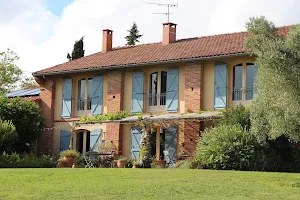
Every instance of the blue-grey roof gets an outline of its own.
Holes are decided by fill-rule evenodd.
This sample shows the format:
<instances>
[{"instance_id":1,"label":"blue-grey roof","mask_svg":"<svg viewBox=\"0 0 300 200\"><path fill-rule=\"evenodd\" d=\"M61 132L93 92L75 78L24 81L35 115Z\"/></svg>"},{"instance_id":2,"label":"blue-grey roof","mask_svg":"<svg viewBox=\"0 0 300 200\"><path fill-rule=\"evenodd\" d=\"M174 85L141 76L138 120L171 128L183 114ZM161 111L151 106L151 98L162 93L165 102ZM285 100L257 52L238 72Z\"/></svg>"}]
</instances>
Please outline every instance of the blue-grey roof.
<instances>
[{"instance_id":1,"label":"blue-grey roof","mask_svg":"<svg viewBox=\"0 0 300 200\"><path fill-rule=\"evenodd\" d=\"M40 88L34 88L32 89L26 89L14 91L7 94L6 93L6 97L22 97L35 96L39 96L40 94Z\"/></svg>"}]
</instances>

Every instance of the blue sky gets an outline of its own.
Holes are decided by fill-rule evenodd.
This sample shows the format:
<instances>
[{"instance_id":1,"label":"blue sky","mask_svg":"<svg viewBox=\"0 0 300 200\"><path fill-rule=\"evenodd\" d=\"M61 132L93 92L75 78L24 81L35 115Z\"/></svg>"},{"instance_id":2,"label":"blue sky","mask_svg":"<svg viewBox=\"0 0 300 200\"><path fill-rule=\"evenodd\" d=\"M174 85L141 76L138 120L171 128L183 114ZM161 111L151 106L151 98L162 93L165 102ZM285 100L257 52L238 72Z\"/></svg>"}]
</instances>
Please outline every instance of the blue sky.
<instances>
[{"instance_id":1,"label":"blue sky","mask_svg":"<svg viewBox=\"0 0 300 200\"><path fill-rule=\"evenodd\" d=\"M50 11L55 15L57 16L61 16L62 13L64 8L72 2L75 0L46 0L46 8Z\"/></svg>"}]
</instances>

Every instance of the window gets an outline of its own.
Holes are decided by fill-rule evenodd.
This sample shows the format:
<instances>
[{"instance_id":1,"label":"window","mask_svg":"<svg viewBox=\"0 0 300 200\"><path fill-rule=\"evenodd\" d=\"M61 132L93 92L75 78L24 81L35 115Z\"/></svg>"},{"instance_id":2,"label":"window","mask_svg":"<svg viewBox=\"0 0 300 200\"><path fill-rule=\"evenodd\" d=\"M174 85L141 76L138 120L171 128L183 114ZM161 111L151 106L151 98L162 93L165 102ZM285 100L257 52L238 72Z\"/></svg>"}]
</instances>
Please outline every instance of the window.
<instances>
[{"instance_id":1,"label":"window","mask_svg":"<svg viewBox=\"0 0 300 200\"><path fill-rule=\"evenodd\" d=\"M161 87L160 94L161 92L160 97L160 105L166 105L166 99L167 83L167 72L165 71L161 71Z\"/></svg>"},{"instance_id":2,"label":"window","mask_svg":"<svg viewBox=\"0 0 300 200\"><path fill-rule=\"evenodd\" d=\"M232 99L235 101L246 100L250 100L253 98L253 94L257 68L254 64L250 63L245 63L247 64L239 64L233 67L233 90Z\"/></svg>"},{"instance_id":3,"label":"window","mask_svg":"<svg viewBox=\"0 0 300 200\"><path fill-rule=\"evenodd\" d=\"M165 71L161 71L159 72L155 72L150 74L150 79L149 98L149 106L155 106L162 105L166 105L166 99L167 81L167 72Z\"/></svg>"},{"instance_id":4,"label":"window","mask_svg":"<svg viewBox=\"0 0 300 200\"><path fill-rule=\"evenodd\" d=\"M156 106L157 104L157 91L158 87L157 89L158 79L158 72L155 72L150 75L150 88L149 101L149 105L152 106Z\"/></svg>"},{"instance_id":5,"label":"window","mask_svg":"<svg viewBox=\"0 0 300 200\"><path fill-rule=\"evenodd\" d=\"M85 98L85 91L86 87L85 84L86 80L84 79L80 80L78 82L78 105L77 109L80 110L84 110Z\"/></svg>"},{"instance_id":6,"label":"window","mask_svg":"<svg viewBox=\"0 0 300 200\"><path fill-rule=\"evenodd\" d=\"M87 110L91 110L91 106L92 88L92 79L90 78L88 79L82 79L78 81L78 85L77 102L77 110L80 111Z\"/></svg>"},{"instance_id":7,"label":"window","mask_svg":"<svg viewBox=\"0 0 300 200\"><path fill-rule=\"evenodd\" d=\"M242 100L242 76L243 68L242 64L241 64L234 66L233 71L233 100Z\"/></svg>"},{"instance_id":8,"label":"window","mask_svg":"<svg viewBox=\"0 0 300 200\"><path fill-rule=\"evenodd\" d=\"M246 100L249 100L253 98L254 84L255 84L257 68L254 64L248 63L247 62L246 69Z\"/></svg>"}]
</instances>

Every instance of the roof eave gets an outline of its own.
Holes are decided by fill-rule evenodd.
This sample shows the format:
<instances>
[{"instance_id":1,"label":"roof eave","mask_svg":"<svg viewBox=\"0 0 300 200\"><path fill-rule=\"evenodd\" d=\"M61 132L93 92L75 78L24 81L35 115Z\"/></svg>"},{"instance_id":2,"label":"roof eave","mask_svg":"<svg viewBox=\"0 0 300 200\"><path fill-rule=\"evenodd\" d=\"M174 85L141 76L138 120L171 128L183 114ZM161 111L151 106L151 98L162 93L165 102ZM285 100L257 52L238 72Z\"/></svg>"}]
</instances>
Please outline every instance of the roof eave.
<instances>
[{"instance_id":1,"label":"roof eave","mask_svg":"<svg viewBox=\"0 0 300 200\"><path fill-rule=\"evenodd\" d=\"M37 77L42 76L58 75L65 74L75 73L82 72L96 71L103 70L111 69L126 68L140 66L155 65L162 64L179 63L186 62L201 61L214 59L219 58L224 58L240 56L247 56L252 55L248 52L241 52L237 53L227 54L222 55L212 56L203 57L187 58L178 59L172 60L158 61L142 63L130 64L114 66L109 66L105 67L105 66L89 68L84 69L80 69L64 71L51 72L39 73L33 73L32 75Z\"/></svg>"}]
</instances>

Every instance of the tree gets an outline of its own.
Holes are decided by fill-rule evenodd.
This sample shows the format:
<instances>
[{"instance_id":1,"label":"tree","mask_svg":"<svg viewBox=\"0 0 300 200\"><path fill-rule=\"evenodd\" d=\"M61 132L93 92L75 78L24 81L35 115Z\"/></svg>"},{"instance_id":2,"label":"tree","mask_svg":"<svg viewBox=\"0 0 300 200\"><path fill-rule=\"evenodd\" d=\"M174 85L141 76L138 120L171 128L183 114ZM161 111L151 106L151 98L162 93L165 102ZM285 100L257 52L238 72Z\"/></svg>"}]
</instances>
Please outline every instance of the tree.
<instances>
[{"instance_id":1,"label":"tree","mask_svg":"<svg viewBox=\"0 0 300 200\"><path fill-rule=\"evenodd\" d=\"M12 90L17 87L16 83L21 79L22 71L15 63L19 58L17 54L9 49L5 50L7 51L1 52L0 53L0 95L2 95Z\"/></svg>"},{"instance_id":2,"label":"tree","mask_svg":"<svg viewBox=\"0 0 300 200\"><path fill-rule=\"evenodd\" d=\"M16 129L18 136L17 144L13 147L16 152L21 153L30 151L31 147L33 147L36 140L42 132L44 125L44 119L41 113L40 109L35 103L25 100L21 100L20 98L10 99L4 97L0 97L0 118L3 120L10 120L14 125Z\"/></svg>"},{"instance_id":3,"label":"tree","mask_svg":"<svg viewBox=\"0 0 300 200\"><path fill-rule=\"evenodd\" d=\"M134 22L130 29L131 30L127 30L129 33L129 35L125 37L126 41L127 41L126 45L135 45L137 41L138 42L139 42L139 38L140 38L143 36L139 34L139 31L136 23Z\"/></svg>"},{"instance_id":4,"label":"tree","mask_svg":"<svg viewBox=\"0 0 300 200\"><path fill-rule=\"evenodd\" d=\"M74 46L73 45L72 57L68 52L67 57L67 58L69 61L74 60L79 58L84 57L85 50L84 49L84 41L83 43L84 37L81 38L81 39L77 41L76 39Z\"/></svg>"},{"instance_id":5,"label":"tree","mask_svg":"<svg viewBox=\"0 0 300 200\"><path fill-rule=\"evenodd\" d=\"M0 154L2 154L4 152L8 153L12 153L16 150L14 149L18 136L15 127L12 123L11 121L2 121L0 118Z\"/></svg>"},{"instance_id":6,"label":"tree","mask_svg":"<svg viewBox=\"0 0 300 200\"><path fill-rule=\"evenodd\" d=\"M21 83L20 87L23 89L29 88L34 86L38 84L36 83L35 79L31 76L27 77L29 76L25 77L22 79L20 85Z\"/></svg>"},{"instance_id":7,"label":"tree","mask_svg":"<svg viewBox=\"0 0 300 200\"><path fill-rule=\"evenodd\" d=\"M295 26L291 27L288 36L278 35L278 30L273 23L262 17L257 18L250 18L246 25L249 35L245 41L246 46L252 54L256 56L256 63L258 66L257 80L256 82L257 94L250 108L251 126L251 130L262 143L270 139L273 140L282 136L286 136L290 140L296 142L300 142L300 53L300 26Z\"/></svg>"}]
</instances>

